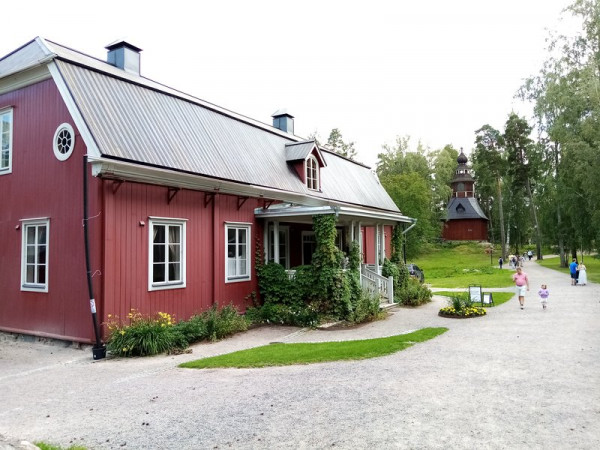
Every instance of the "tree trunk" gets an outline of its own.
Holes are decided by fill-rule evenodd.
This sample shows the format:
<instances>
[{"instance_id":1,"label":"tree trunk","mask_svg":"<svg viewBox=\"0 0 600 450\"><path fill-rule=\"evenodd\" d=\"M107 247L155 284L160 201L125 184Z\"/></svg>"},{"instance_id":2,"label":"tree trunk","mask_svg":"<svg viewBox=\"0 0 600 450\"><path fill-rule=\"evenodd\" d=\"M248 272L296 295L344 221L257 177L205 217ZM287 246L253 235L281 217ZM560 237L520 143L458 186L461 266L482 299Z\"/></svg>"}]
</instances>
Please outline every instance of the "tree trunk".
<instances>
[{"instance_id":1,"label":"tree trunk","mask_svg":"<svg viewBox=\"0 0 600 450\"><path fill-rule=\"evenodd\" d=\"M506 239L504 225L503 205L501 184L499 175L497 178L497 190L499 213L500 232L501 248L501 252L503 260L506 260Z\"/></svg>"},{"instance_id":2,"label":"tree trunk","mask_svg":"<svg viewBox=\"0 0 600 450\"><path fill-rule=\"evenodd\" d=\"M535 229L536 237L536 247L537 259L539 260L543 259L541 252L541 235L538 222L537 213L531 189L531 184L529 178L527 178L527 183L526 183L528 194L530 200Z\"/></svg>"},{"instance_id":3,"label":"tree trunk","mask_svg":"<svg viewBox=\"0 0 600 450\"><path fill-rule=\"evenodd\" d=\"M560 204L557 197L556 201L557 210L558 248L559 246L560 267L567 267L567 263L565 254L564 243L561 220ZM554 155L555 173L557 184L557 191L561 190L560 189L559 180L558 174L559 176L559 144L556 142L554 142Z\"/></svg>"}]
</instances>

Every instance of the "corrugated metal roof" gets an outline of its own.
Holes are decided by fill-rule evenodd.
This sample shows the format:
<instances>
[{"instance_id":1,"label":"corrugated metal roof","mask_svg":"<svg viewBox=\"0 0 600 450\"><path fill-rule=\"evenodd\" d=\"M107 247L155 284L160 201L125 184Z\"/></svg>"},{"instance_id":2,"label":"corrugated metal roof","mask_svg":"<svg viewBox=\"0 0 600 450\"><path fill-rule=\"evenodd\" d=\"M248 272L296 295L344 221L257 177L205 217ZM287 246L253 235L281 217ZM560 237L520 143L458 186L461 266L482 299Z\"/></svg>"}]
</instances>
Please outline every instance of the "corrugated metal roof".
<instances>
[{"instance_id":1,"label":"corrugated metal roof","mask_svg":"<svg viewBox=\"0 0 600 450\"><path fill-rule=\"evenodd\" d=\"M304 141L306 142L290 143L285 144L286 150L286 161L292 161L305 160L308 155L312 152L316 145L315 141Z\"/></svg>"},{"instance_id":2,"label":"corrugated metal roof","mask_svg":"<svg viewBox=\"0 0 600 450\"><path fill-rule=\"evenodd\" d=\"M41 63L47 59L51 54L47 49L39 45L38 40L33 40L23 46L0 59L0 78L1 78Z\"/></svg>"},{"instance_id":3,"label":"corrugated metal roof","mask_svg":"<svg viewBox=\"0 0 600 450\"><path fill-rule=\"evenodd\" d=\"M328 166L321 169L322 192L310 191L287 161L286 145L302 140L270 126L229 111L144 78L127 73L104 62L51 42L36 39L38 49L31 45L31 53L26 59L30 60L41 54L58 54L56 64L102 155L175 170L297 193L322 199L394 211L400 211L380 184L375 174L366 166L348 160L333 153L327 152Z\"/></svg>"},{"instance_id":4,"label":"corrugated metal roof","mask_svg":"<svg viewBox=\"0 0 600 450\"><path fill-rule=\"evenodd\" d=\"M487 218L481 209L477 199L472 197L462 198L453 197L450 201L447 208L447 216L446 220L467 219L483 219L487 220Z\"/></svg>"}]
</instances>

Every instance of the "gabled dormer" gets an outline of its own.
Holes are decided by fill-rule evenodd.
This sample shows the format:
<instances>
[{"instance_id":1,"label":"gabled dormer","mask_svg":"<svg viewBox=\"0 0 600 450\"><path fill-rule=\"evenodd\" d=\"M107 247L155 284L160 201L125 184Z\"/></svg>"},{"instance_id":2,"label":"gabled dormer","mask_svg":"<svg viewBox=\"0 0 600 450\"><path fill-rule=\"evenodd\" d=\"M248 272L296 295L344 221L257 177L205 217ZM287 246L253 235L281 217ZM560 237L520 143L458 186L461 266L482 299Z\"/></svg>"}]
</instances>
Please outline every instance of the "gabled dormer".
<instances>
[{"instance_id":1,"label":"gabled dormer","mask_svg":"<svg viewBox=\"0 0 600 450\"><path fill-rule=\"evenodd\" d=\"M321 191L321 168L326 167L326 163L322 153L314 140L285 144L286 152L286 162L292 164L298 175L309 190L317 191Z\"/></svg>"}]
</instances>

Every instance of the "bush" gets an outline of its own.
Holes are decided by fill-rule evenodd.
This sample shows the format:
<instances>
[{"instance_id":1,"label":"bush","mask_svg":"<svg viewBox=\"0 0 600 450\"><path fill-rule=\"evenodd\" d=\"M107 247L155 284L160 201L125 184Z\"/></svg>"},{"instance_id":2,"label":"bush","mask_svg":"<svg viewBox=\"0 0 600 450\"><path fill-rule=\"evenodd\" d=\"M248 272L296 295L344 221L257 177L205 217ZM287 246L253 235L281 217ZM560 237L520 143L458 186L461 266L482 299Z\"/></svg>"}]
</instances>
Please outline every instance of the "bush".
<instances>
[{"instance_id":1,"label":"bush","mask_svg":"<svg viewBox=\"0 0 600 450\"><path fill-rule=\"evenodd\" d=\"M143 316L134 309L128 314L129 324L124 324L116 317L109 315L107 349L116 356L146 356L177 351L187 348L190 344L204 340L209 339L214 341L248 328L248 323L247 319L239 315L234 307L230 305L219 310L216 306L200 315L192 316L189 320L176 323L173 317L166 313L160 312L155 316Z\"/></svg>"},{"instance_id":2,"label":"bush","mask_svg":"<svg viewBox=\"0 0 600 450\"><path fill-rule=\"evenodd\" d=\"M210 309L201 314L201 320L205 323L207 336L212 341L216 341L237 332L246 331L248 327L248 322L246 318L239 315L236 309L231 304L220 309L215 305Z\"/></svg>"},{"instance_id":3,"label":"bush","mask_svg":"<svg viewBox=\"0 0 600 450\"><path fill-rule=\"evenodd\" d=\"M399 294L400 298L400 303L407 306L418 306L426 303L431 301L432 296L432 292L427 286L423 285L417 280L413 278L409 278L405 289L401 290Z\"/></svg>"},{"instance_id":4,"label":"bush","mask_svg":"<svg viewBox=\"0 0 600 450\"><path fill-rule=\"evenodd\" d=\"M354 323L360 323L373 320L378 319L381 313L380 308L380 299L378 294L372 295L364 291L363 291L355 306L354 310L348 320Z\"/></svg>"},{"instance_id":5,"label":"bush","mask_svg":"<svg viewBox=\"0 0 600 450\"><path fill-rule=\"evenodd\" d=\"M290 299L290 281L284 267L277 263L271 262L265 265L262 265L257 268L258 282L260 293L263 301L287 303Z\"/></svg>"},{"instance_id":6,"label":"bush","mask_svg":"<svg viewBox=\"0 0 600 450\"><path fill-rule=\"evenodd\" d=\"M108 324L109 336L106 348L113 354L120 356L146 356L153 355L176 349L186 348L188 344L184 336L174 328L174 319L167 313L160 312L154 317L143 316L133 309L128 316L130 325L123 325L118 321L118 317L113 318L109 315L110 320Z\"/></svg>"},{"instance_id":7,"label":"bush","mask_svg":"<svg viewBox=\"0 0 600 450\"><path fill-rule=\"evenodd\" d=\"M248 308L246 315L253 323L269 323L273 324L314 327L320 322L318 311L309 305L287 305L268 302L259 308Z\"/></svg>"}]
</instances>

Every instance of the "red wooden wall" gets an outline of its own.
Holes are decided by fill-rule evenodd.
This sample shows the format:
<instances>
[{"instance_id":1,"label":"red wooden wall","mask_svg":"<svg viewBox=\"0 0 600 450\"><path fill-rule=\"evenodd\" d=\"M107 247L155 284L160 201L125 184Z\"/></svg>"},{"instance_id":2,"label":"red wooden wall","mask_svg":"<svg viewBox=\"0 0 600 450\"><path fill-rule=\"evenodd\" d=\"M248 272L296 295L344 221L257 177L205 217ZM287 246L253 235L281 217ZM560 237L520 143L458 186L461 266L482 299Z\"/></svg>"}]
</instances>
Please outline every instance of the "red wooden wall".
<instances>
[{"instance_id":1,"label":"red wooden wall","mask_svg":"<svg viewBox=\"0 0 600 450\"><path fill-rule=\"evenodd\" d=\"M238 196L216 194L213 198L200 191L181 190L168 202L168 188L164 187L124 182L114 193L114 182L105 181L104 192L105 251L104 256L104 313L126 317L132 308L144 314L153 314L159 311L174 314L177 319L186 319L209 308L216 302L221 306L232 303L243 312L251 302L249 295L258 290L255 269L256 236L262 243L263 229L255 223L254 209L262 205L261 200L249 198L238 210ZM186 219L186 288L148 291L149 219L151 217ZM231 283L225 283L225 222L251 223L251 280Z\"/></svg>"},{"instance_id":2,"label":"red wooden wall","mask_svg":"<svg viewBox=\"0 0 600 450\"><path fill-rule=\"evenodd\" d=\"M13 105L13 119L12 173L0 176L0 191L2 195L2 206L0 213L0 330L85 341L94 339L87 290L82 221L83 214L82 197L82 160L86 150L82 140L53 82L48 80L0 96L0 108ZM48 292L21 292L21 220L48 217L50 221L49 239ZM53 152L53 136L58 126L65 122L71 123L76 133L74 153L64 162L57 160ZM100 269L101 218L90 221L92 268ZM97 180L91 179L91 193L90 216L100 212ZM95 276L96 297L101 299L99 276Z\"/></svg>"},{"instance_id":3,"label":"red wooden wall","mask_svg":"<svg viewBox=\"0 0 600 450\"><path fill-rule=\"evenodd\" d=\"M488 237L487 228L487 221L480 219L459 219L455 220L451 220L444 223L442 234L443 239L450 240L468 240L487 241Z\"/></svg>"}]
</instances>

